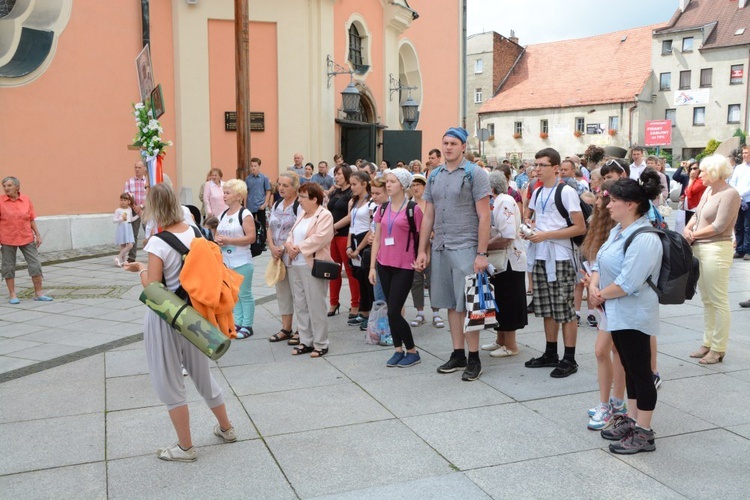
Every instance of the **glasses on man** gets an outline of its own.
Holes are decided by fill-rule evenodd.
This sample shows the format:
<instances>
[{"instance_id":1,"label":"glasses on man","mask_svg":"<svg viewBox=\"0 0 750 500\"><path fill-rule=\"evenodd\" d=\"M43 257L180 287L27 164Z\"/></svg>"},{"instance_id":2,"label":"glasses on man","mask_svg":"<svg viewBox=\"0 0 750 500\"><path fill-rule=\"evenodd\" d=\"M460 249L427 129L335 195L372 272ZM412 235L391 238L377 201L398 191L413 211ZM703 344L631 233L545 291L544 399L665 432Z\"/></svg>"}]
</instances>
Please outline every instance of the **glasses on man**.
<instances>
[{"instance_id":1,"label":"glasses on man","mask_svg":"<svg viewBox=\"0 0 750 500\"><path fill-rule=\"evenodd\" d=\"M548 163L536 163L532 166L537 167L549 167L553 165L549 163Z\"/></svg>"}]
</instances>

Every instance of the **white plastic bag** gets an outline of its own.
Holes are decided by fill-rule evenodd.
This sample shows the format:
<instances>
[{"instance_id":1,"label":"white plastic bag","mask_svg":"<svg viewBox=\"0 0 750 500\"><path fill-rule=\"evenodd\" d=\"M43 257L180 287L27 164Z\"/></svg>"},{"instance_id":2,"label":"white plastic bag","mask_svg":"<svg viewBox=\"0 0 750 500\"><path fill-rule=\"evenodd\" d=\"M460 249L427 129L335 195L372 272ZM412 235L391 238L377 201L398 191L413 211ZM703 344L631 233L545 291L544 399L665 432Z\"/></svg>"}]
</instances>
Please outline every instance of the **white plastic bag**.
<instances>
[{"instance_id":1,"label":"white plastic bag","mask_svg":"<svg viewBox=\"0 0 750 500\"><path fill-rule=\"evenodd\" d=\"M365 343L372 345L392 345L392 341L388 317L387 304L383 301L374 301L372 307L368 321L367 330L365 336Z\"/></svg>"}]
</instances>

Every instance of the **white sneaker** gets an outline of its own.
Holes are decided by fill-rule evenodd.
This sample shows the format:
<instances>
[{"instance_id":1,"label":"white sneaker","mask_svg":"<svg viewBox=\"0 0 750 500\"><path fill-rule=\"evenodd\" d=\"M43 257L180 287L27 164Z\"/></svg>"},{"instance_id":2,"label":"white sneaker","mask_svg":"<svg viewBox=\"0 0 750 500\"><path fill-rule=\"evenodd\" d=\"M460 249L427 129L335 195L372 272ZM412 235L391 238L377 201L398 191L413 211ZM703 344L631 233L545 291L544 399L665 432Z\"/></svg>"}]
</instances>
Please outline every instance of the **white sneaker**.
<instances>
[{"instance_id":1,"label":"white sneaker","mask_svg":"<svg viewBox=\"0 0 750 500\"><path fill-rule=\"evenodd\" d=\"M216 424L213 431L214 435L222 438L227 443L235 442L237 440L236 433L234 427L230 427L227 431L222 431L220 424Z\"/></svg>"},{"instance_id":2,"label":"white sneaker","mask_svg":"<svg viewBox=\"0 0 750 500\"><path fill-rule=\"evenodd\" d=\"M182 450L178 444L174 444L172 447L164 448L159 448L157 451L157 458L167 461L192 462L196 461L197 457L197 453L194 446L186 450Z\"/></svg>"},{"instance_id":3,"label":"white sneaker","mask_svg":"<svg viewBox=\"0 0 750 500\"><path fill-rule=\"evenodd\" d=\"M490 344L485 344L481 346L481 350L490 351L494 351L505 347L501 345L500 345L495 342L494 342Z\"/></svg>"},{"instance_id":4,"label":"white sneaker","mask_svg":"<svg viewBox=\"0 0 750 500\"><path fill-rule=\"evenodd\" d=\"M117 267L122 267L123 265L122 261L118 258L120 257L115 256L114 259L114 261Z\"/></svg>"}]
</instances>

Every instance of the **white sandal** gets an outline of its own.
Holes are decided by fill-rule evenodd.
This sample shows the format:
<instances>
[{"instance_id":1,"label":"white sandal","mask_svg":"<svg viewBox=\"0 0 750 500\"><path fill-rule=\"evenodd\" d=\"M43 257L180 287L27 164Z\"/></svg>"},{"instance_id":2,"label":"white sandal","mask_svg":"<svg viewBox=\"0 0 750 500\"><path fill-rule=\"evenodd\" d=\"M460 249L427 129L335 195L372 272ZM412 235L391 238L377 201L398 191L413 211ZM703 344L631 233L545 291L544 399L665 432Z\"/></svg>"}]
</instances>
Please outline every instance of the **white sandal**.
<instances>
[{"instance_id":1,"label":"white sandal","mask_svg":"<svg viewBox=\"0 0 750 500\"><path fill-rule=\"evenodd\" d=\"M416 327L420 326L426 322L425 318L423 314L418 313L415 318L415 319L410 322L411 327Z\"/></svg>"},{"instance_id":2,"label":"white sandal","mask_svg":"<svg viewBox=\"0 0 750 500\"><path fill-rule=\"evenodd\" d=\"M439 328L444 328L444 323L442 318L438 315L434 315L432 320L434 327Z\"/></svg>"}]
</instances>

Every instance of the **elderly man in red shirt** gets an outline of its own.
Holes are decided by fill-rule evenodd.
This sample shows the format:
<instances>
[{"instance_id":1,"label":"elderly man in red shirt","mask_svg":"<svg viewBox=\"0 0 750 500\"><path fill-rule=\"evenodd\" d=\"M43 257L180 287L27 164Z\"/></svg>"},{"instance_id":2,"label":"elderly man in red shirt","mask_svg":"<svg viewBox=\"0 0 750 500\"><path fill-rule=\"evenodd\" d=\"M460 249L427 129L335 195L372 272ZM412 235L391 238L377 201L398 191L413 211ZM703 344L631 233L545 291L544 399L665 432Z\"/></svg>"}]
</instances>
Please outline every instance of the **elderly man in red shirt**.
<instances>
[{"instance_id":1,"label":"elderly man in red shirt","mask_svg":"<svg viewBox=\"0 0 750 500\"><path fill-rule=\"evenodd\" d=\"M16 304L20 303L15 290L15 270L17 249L20 249L27 263L27 268L35 290L35 301L52 301L53 299L45 295L42 290L42 271L36 248L43 242L35 221L36 216L33 205L28 197L20 193L20 181L14 177L7 177L2 180L4 195L0 197L0 240L2 256L2 276L6 281L10 296L9 303Z\"/></svg>"}]
</instances>

